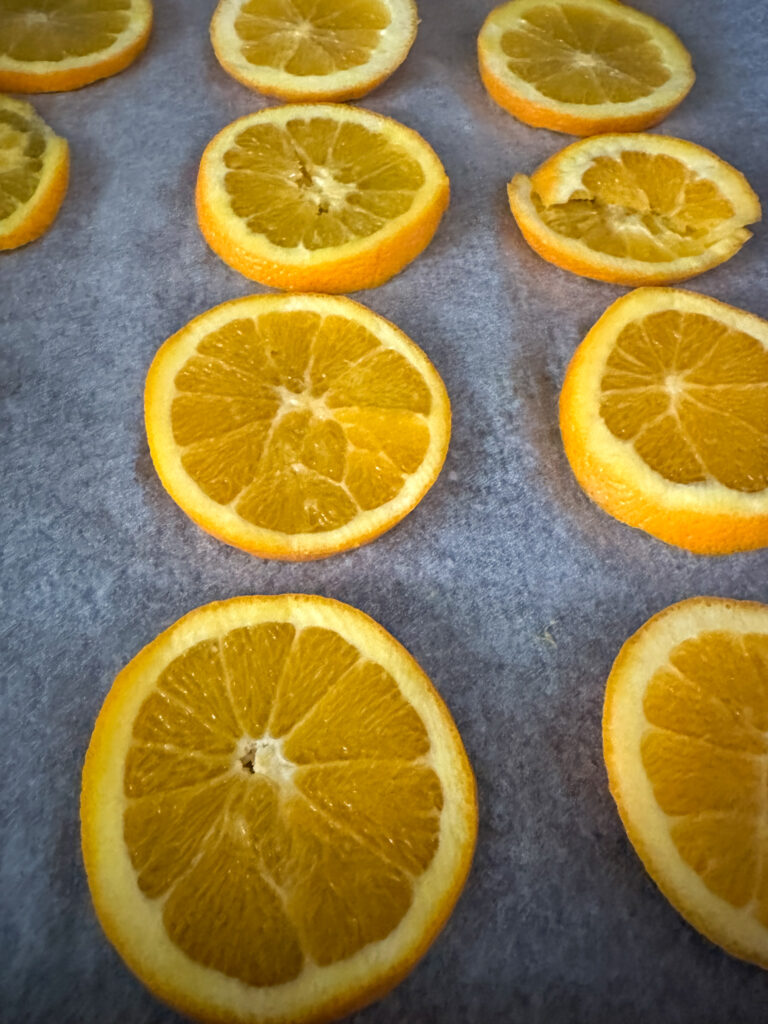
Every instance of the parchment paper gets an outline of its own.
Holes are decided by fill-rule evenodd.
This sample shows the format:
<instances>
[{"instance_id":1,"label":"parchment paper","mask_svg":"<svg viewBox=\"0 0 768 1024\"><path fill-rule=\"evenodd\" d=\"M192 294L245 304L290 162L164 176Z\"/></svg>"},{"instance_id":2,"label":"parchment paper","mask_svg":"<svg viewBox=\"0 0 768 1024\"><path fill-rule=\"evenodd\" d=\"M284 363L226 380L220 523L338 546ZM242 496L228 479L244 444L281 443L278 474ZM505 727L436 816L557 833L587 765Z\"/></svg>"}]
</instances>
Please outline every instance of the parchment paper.
<instances>
[{"instance_id":1,"label":"parchment paper","mask_svg":"<svg viewBox=\"0 0 768 1024\"><path fill-rule=\"evenodd\" d=\"M622 642L654 612L694 593L768 600L768 551L711 560L681 552L611 519L588 501L572 478L559 441L555 404L567 361L588 328L622 289L578 278L542 262L522 241L507 209L504 185L514 171L529 172L570 138L521 125L489 101L476 73L475 38L490 2L420 0L421 26L408 62L362 104L415 127L435 146L452 180L452 203L434 241L422 256L389 284L355 296L403 328L434 360L452 397L454 422L450 455L436 486L403 523L368 547L326 561L295 565L260 561L206 536L166 496L151 466L142 422L142 389L147 368L159 344L196 314L226 299L260 290L209 252L195 223L192 191L201 151L217 129L266 102L220 70L206 36L213 0L156 0L156 23L148 51L125 73L77 92L31 98L39 111L72 144L72 184L55 225L41 241L0 256L3 595L0 622L3 688L0 746L0 1019L6 1024L168 1024L177 1020L132 977L104 938L91 909L79 851L78 804L81 765L95 716L116 673L146 642L192 607L238 594L304 591L334 596L368 611L407 646L433 679L455 716L478 776L481 831L472 875L451 921L417 970L390 996L354 1017L359 1024L600 1024L604 1022L746 1024L767 1020L768 975L728 957L696 934L659 895L627 841L607 790L599 738L605 676ZM705 144L743 171L767 201L768 7L754 0L638 0L639 5L677 30L692 53L698 79L691 95L660 130ZM760 226L742 253L688 286L768 317L768 231Z\"/></svg>"}]
</instances>

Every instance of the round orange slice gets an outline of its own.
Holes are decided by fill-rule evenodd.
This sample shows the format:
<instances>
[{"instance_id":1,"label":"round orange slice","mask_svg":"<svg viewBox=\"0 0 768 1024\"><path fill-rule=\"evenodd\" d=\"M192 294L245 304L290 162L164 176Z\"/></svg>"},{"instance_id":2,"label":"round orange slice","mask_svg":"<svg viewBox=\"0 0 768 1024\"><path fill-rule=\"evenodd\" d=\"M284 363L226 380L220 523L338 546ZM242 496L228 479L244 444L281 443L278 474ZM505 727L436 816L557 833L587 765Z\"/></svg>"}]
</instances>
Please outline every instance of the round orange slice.
<instances>
[{"instance_id":1,"label":"round orange slice","mask_svg":"<svg viewBox=\"0 0 768 1024\"><path fill-rule=\"evenodd\" d=\"M227 72L250 88L290 101L347 100L362 97L389 77L405 59L416 36L418 17L414 0L219 0L211 25L211 39L218 60Z\"/></svg>"},{"instance_id":2,"label":"round orange slice","mask_svg":"<svg viewBox=\"0 0 768 1024\"><path fill-rule=\"evenodd\" d=\"M768 546L768 323L753 315L701 295L675 289L639 289L611 304L577 349L566 374L560 400L560 424L565 450L575 476L588 495L610 514L669 543L703 554L721 554Z\"/></svg>"},{"instance_id":3,"label":"round orange slice","mask_svg":"<svg viewBox=\"0 0 768 1024\"><path fill-rule=\"evenodd\" d=\"M119 72L132 63L146 45L152 24L152 6L150 0L1 0L0 5L0 90L19 92L45 92L73 90Z\"/></svg>"},{"instance_id":4,"label":"round orange slice","mask_svg":"<svg viewBox=\"0 0 768 1024\"><path fill-rule=\"evenodd\" d=\"M602 134L573 143L551 157L529 177L518 173L508 185L509 206L527 243L547 261L579 275L624 285L673 283L691 278L731 258L751 236L746 226L761 219L760 201L743 175L713 153L688 141L657 134Z\"/></svg>"},{"instance_id":5,"label":"round orange slice","mask_svg":"<svg viewBox=\"0 0 768 1024\"><path fill-rule=\"evenodd\" d=\"M765 768L768 746L768 605L700 596L666 608L643 625L622 647L607 682L603 722L604 750L611 792L633 846L659 889L692 926L730 953L768 968L768 839L765 828Z\"/></svg>"},{"instance_id":6,"label":"round orange slice","mask_svg":"<svg viewBox=\"0 0 768 1024\"><path fill-rule=\"evenodd\" d=\"M309 104L269 108L231 123L212 140L203 154L197 185L197 210L201 230L212 249L229 265L251 279L288 290L344 292L377 286L393 276L423 251L432 238L449 200L449 183L442 165L431 147L416 132L395 121L363 109L337 104Z\"/></svg>"},{"instance_id":7,"label":"round orange slice","mask_svg":"<svg viewBox=\"0 0 768 1024\"><path fill-rule=\"evenodd\" d=\"M67 189L69 172L69 148L66 140L57 136L37 114L30 104L0 95L0 250L13 249L36 239L46 231L55 219Z\"/></svg>"},{"instance_id":8,"label":"round orange slice","mask_svg":"<svg viewBox=\"0 0 768 1024\"><path fill-rule=\"evenodd\" d=\"M150 367L145 392L146 427L152 459L166 490L193 520L220 539L263 557L300 560L322 557L366 543L392 527L416 505L437 478L447 452L450 433L450 403L441 379L423 352L392 324L350 299L320 295L261 295L230 301L197 317L162 346Z\"/></svg>"},{"instance_id":9,"label":"round orange slice","mask_svg":"<svg viewBox=\"0 0 768 1024\"><path fill-rule=\"evenodd\" d=\"M83 769L81 812L83 856L94 905L103 929L127 964L157 996L195 1019L242 1024L305 1024L336 1019L383 995L415 966L447 920L467 876L477 835L477 805L473 773L449 711L418 664L381 626L354 608L319 596L238 597L191 611L142 650L117 677L98 716Z\"/></svg>"},{"instance_id":10,"label":"round orange slice","mask_svg":"<svg viewBox=\"0 0 768 1024\"><path fill-rule=\"evenodd\" d=\"M658 123L689 93L695 78L688 53L674 32L647 15L614 0L513 0L494 9L485 21L477 42L481 77L490 95L500 106L526 124L582 136L610 132L640 131Z\"/></svg>"}]
</instances>

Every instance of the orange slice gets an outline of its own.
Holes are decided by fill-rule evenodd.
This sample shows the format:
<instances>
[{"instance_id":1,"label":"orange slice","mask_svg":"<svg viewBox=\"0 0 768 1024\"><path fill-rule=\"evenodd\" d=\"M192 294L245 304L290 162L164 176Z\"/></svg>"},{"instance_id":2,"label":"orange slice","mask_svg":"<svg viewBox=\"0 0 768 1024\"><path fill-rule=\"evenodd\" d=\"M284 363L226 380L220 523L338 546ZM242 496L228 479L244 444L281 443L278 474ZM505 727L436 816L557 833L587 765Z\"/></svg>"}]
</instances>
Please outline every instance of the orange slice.
<instances>
[{"instance_id":1,"label":"orange slice","mask_svg":"<svg viewBox=\"0 0 768 1024\"><path fill-rule=\"evenodd\" d=\"M507 187L511 210L528 244L547 261L582 276L625 285L674 283L694 276L731 258L751 236L745 226L761 219L760 201L742 174L708 150L685 140L647 134L606 134L575 142L548 159L530 178L518 173Z\"/></svg>"},{"instance_id":2,"label":"orange slice","mask_svg":"<svg viewBox=\"0 0 768 1024\"><path fill-rule=\"evenodd\" d=\"M579 135L642 130L660 122L689 93L695 78L689 54L675 34L658 21L615 0L512 0L491 11L478 37L478 52L481 77L490 95L499 105L526 124Z\"/></svg>"},{"instance_id":3,"label":"orange slice","mask_svg":"<svg viewBox=\"0 0 768 1024\"><path fill-rule=\"evenodd\" d=\"M403 518L433 485L445 458L450 434L450 405L442 380L423 352L392 324L350 299L320 295L264 295L232 300L198 317L162 345L148 373L145 397L147 435L154 464L167 491L195 522L221 539L263 557L301 560L326 556L371 541Z\"/></svg>"},{"instance_id":4,"label":"orange slice","mask_svg":"<svg viewBox=\"0 0 768 1024\"><path fill-rule=\"evenodd\" d=\"M294 101L347 100L363 96L389 77L405 59L416 36L418 17L414 0L219 0L211 25L211 38L217 58L226 71L244 84L263 93Z\"/></svg>"},{"instance_id":5,"label":"orange slice","mask_svg":"<svg viewBox=\"0 0 768 1024\"><path fill-rule=\"evenodd\" d=\"M431 147L415 132L393 120L360 108L336 104L272 107L233 122L213 139L203 154L197 186L197 208L200 227L211 248L231 266L253 280L286 289L346 292L380 285L417 256L431 240L449 200L449 184L444 169Z\"/></svg>"},{"instance_id":6,"label":"orange slice","mask_svg":"<svg viewBox=\"0 0 768 1024\"><path fill-rule=\"evenodd\" d=\"M592 499L612 515L663 540L698 553L717 554L768 546L768 323L755 316L702 295L674 289L639 289L613 303L596 323L572 357L560 398L560 424L567 457L578 481Z\"/></svg>"},{"instance_id":7,"label":"orange slice","mask_svg":"<svg viewBox=\"0 0 768 1024\"><path fill-rule=\"evenodd\" d=\"M45 92L73 90L119 72L132 63L146 45L152 24L152 6L150 0L0 0L0 89L16 92Z\"/></svg>"},{"instance_id":8,"label":"orange slice","mask_svg":"<svg viewBox=\"0 0 768 1024\"><path fill-rule=\"evenodd\" d=\"M36 239L49 228L57 214L67 189L69 170L69 147L65 139L58 137L27 103L0 95L0 250L12 249Z\"/></svg>"},{"instance_id":9,"label":"orange slice","mask_svg":"<svg viewBox=\"0 0 768 1024\"><path fill-rule=\"evenodd\" d=\"M160 997L196 1019L264 1024L330 1021L378 998L405 976L429 947L451 912L469 870L478 825L474 777L451 715L418 664L383 628L355 608L316 596L239 597L192 611L149 644L119 673L98 716L83 770L81 809L83 855L94 906L105 932L129 967Z\"/></svg>"},{"instance_id":10,"label":"orange slice","mask_svg":"<svg viewBox=\"0 0 768 1024\"><path fill-rule=\"evenodd\" d=\"M765 827L765 767L768 756L768 605L706 597L687 600L659 612L624 644L608 679L603 720L604 751L611 791L631 842L657 886L690 924L730 953L768 968L768 838Z\"/></svg>"}]
</instances>

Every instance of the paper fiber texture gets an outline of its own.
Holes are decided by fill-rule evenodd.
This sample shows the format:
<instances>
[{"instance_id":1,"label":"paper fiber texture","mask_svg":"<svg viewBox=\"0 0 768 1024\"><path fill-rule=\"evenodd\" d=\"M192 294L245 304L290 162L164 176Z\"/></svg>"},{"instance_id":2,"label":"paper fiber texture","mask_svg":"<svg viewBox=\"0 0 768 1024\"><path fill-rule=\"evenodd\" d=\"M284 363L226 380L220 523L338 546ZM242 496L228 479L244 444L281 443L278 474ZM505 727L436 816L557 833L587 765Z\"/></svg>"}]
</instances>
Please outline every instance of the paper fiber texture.
<instances>
[{"instance_id":1,"label":"paper fiber texture","mask_svg":"<svg viewBox=\"0 0 768 1024\"><path fill-rule=\"evenodd\" d=\"M556 404L567 361L588 328L623 289L577 278L540 260L523 242L508 211L504 185L514 172L528 172L571 139L518 123L488 99L476 70L475 39L488 7L476 0L421 0L419 36L403 68L361 103L418 129L443 159L452 183L452 203L432 244L416 262L382 288L354 295L397 324L428 352L444 379L453 404L453 441L443 473L426 498L400 525L368 547L321 562L295 565L258 560L206 536L168 498L151 467L143 425L142 392L147 367L161 342L198 313L225 300L262 290L224 265L206 246L195 223L192 193L202 148L221 127L266 103L220 70L207 37L212 1L156 0L156 22L147 52L123 74L73 93L30 97L41 114L72 146L71 186L55 225L42 240L0 257L0 344L2 348L2 714L0 718L0 1018L4 1024L168 1024L179 1019L145 992L105 941L91 909L79 851L78 802L81 765L95 716L116 673L146 642L194 606L238 594L300 591L324 594L357 605L388 628L423 664L455 716L478 776L480 838L473 871L453 918L417 970L392 995L353 1018L360 1024L702 1024L764 1022L768 976L712 948L681 920L651 883L626 839L608 793L601 752L600 719L604 681L621 643L656 610L697 593L768 600L768 551L708 560L674 549L613 520L588 501L570 474L559 439ZM642 9L671 24L691 50L698 79L690 96L659 130L704 144L743 171L767 202L768 73L765 65L768 7L753 0L642 0ZM768 317L768 229L760 226L741 254L687 286Z\"/></svg>"}]
</instances>

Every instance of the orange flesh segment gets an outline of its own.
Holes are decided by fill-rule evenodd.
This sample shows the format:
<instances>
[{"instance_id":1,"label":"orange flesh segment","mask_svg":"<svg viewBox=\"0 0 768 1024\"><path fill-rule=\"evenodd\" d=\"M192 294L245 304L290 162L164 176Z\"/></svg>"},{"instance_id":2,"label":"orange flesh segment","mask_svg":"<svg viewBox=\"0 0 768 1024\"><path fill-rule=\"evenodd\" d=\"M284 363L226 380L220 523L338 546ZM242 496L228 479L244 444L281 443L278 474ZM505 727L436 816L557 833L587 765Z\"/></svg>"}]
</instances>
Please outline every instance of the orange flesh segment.
<instances>
[{"instance_id":1,"label":"orange flesh segment","mask_svg":"<svg viewBox=\"0 0 768 1024\"><path fill-rule=\"evenodd\" d=\"M647 315L626 325L618 335L601 381L600 413L611 433L630 444L651 468L673 483L694 484L713 480L736 491L755 493L768 488L768 351L759 340L703 314L670 310Z\"/></svg>"},{"instance_id":2,"label":"orange flesh segment","mask_svg":"<svg viewBox=\"0 0 768 1024\"><path fill-rule=\"evenodd\" d=\"M258 526L291 534L327 531L345 525L362 511L377 508L398 495L408 475L420 466L429 446L430 392L421 374L402 354L383 346L376 336L350 319L304 311L285 311L234 320L203 338L175 379L177 393L170 408L175 442L183 449L182 462L187 473L214 502L233 506L240 517Z\"/></svg>"},{"instance_id":3,"label":"orange flesh segment","mask_svg":"<svg viewBox=\"0 0 768 1024\"><path fill-rule=\"evenodd\" d=\"M766 759L768 751L768 636L719 631L703 633L674 647L667 665L653 674L642 703L648 726L642 742L642 761L660 808L670 817L671 836L682 858L700 877L709 890L736 907L743 907L764 925L768 925L768 838L764 825L766 802Z\"/></svg>"},{"instance_id":4,"label":"orange flesh segment","mask_svg":"<svg viewBox=\"0 0 768 1024\"><path fill-rule=\"evenodd\" d=\"M216 639L205 640L170 662L137 715L124 778L124 836L140 889L149 899L163 899L163 922L170 939L194 961L255 986L275 985L296 978L307 962L331 965L392 932L411 905L413 880L426 870L437 848L443 796L440 780L426 761L431 746L424 725L391 676L332 630L277 622L236 629Z\"/></svg>"},{"instance_id":5,"label":"orange flesh segment","mask_svg":"<svg viewBox=\"0 0 768 1024\"><path fill-rule=\"evenodd\" d=\"M42 171L46 146L46 140L39 126L19 112L0 106L0 231L3 226L3 221L10 217L21 206L29 202L39 185Z\"/></svg>"},{"instance_id":6,"label":"orange flesh segment","mask_svg":"<svg viewBox=\"0 0 768 1024\"><path fill-rule=\"evenodd\" d=\"M560 5L547 4L521 15L521 25L504 33L500 42L510 71L531 84L543 95L560 102L579 104L627 103L650 94L668 81L670 74L663 62L660 49L643 27L609 16L604 12L565 3Z\"/></svg>"},{"instance_id":7,"label":"orange flesh segment","mask_svg":"<svg viewBox=\"0 0 768 1024\"><path fill-rule=\"evenodd\" d=\"M365 64L378 45L383 31L390 23L390 11L378 0L263 0L248 0L242 7L235 21L235 31L242 43L241 53L250 64L278 69L297 76L327 75Z\"/></svg>"},{"instance_id":8,"label":"orange flesh segment","mask_svg":"<svg viewBox=\"0 0 768 1024\"><path fill-rule=\"evenodd\" d=\"M226 154L224 184L233 212L253 233L265 236L271 244L290 249L301 246L311 251L334 247L375 234L389 221L406 213L425 180L420 164L380 134L360 125L316 116L308 120L294 119L284 125L256 124L242 131Z\"/></svg>"},{"instance_id":9,"label":"orange flesh segment","mask_svg":"<svg viewBox=\"0 0 768 1024\"><path fill-rule=\"evenodd\" d=\"M688 169L682 161L668 155L626 150L619 157L598 156L582 176L581 187L564 203L545 205L534 189L532 199L540 217L550 229L568 238L576 239L595 251L615 257L661 263L701 254L720 237L719 230L729 224L734 212L732 205L722 194L715 183Z\"/></svg>"},{"instance_id":10,"label":"orange flesh segment","mask_svg":"<svg viewBox=\"0 0 768 1024\"><path fill-rule=\"evenodd\" d=\"M5 0L0 6L0 54L21 62L54 61L87 56L108 49L130 25L131 0Z\"/></svg>"}]
</instances>

